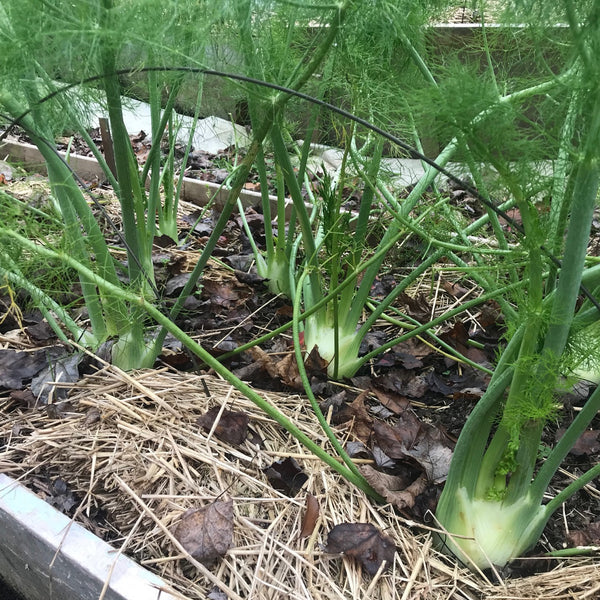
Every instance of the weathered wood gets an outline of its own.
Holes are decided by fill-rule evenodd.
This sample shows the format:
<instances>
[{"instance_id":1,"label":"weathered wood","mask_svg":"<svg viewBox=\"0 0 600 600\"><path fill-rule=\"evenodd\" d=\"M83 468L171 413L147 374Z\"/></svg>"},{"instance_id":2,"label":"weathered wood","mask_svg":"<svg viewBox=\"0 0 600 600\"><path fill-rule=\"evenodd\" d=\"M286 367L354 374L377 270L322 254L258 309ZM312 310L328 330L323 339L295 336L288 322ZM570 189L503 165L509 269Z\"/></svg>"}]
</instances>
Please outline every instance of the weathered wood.
<instances>
[{"instance_id":1,"label":"weathered wood","mask_svg":"<svg viewBox=\"0 0 600 600\"><path fill-rule=\"evenodd\" d=\"M222 207L226 199L228 190L219 184L184 177L181 194L181 199L199 206L206 206L211 200L216 208ZM46 166L40 153L36 146L28 143L7 140L0 144L0 156L12 163L20 163L26 170L46 174ZM76 174L85 181L105 181L105 174L95 158L71 154L68 159L68 163ZM261 202L261 193L250 190L242 190L239 197L244 207L259 206ZM277 209L277 197L269 195L273 215ZM286 216L291 213L291 200L286 200ZM66 153L58 152L65 159Z\"/></svg>"},{"instance_id":2,"label":"weathered wood","mask_svg":"<svg viewBox=\"0 0 600 600\"><path fill-rule=\"evenodd\" d=\"M0 144L0 156L13 163L21 163L24 168L29 171L35 171L44 174L48 173L42 157L36 146L28 143L12 141L6 141ZM227 189L215 183L184 177L182 188L182 199L200 206L205 206L213 197L215 206L219 207L224 204L227 194ZM86 181L105 180L104 172L96 159L70 153L68 164L79 177ZM261 193L249 190L242 190L240 198L245 207L259 205L261 201ZM272 206L276 207L277 200L275 196L270 196ZM58 152L65 159L66 153Z\"/></svg>"},{"instance_id":3,"label":"weathered wood","mask_svg":"<svg viewBox=\"0 0 600 600\"><path fill-rule=\"evenodd\" d=\"M127 557L118 555L112 547L68 518L8 476L0 474L0 576L12 587L29 600L98 600L112 567L109 586L104 596L105 600L175 600L176 596L167 592L168 587L165 582Z\"/></svg>"}]
</instances>

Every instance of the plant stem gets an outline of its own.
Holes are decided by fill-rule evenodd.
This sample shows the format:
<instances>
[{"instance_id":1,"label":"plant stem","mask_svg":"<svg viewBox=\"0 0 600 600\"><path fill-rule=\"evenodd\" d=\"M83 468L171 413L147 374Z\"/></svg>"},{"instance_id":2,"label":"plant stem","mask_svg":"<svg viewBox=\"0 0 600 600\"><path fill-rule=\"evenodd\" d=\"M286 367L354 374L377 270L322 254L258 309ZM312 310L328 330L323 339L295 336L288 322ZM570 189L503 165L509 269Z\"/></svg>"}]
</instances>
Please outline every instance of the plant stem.
<instances>
[{"instance_id":1,"label":"plant stem","mask_svg":"<svg viewBox=\"0 0 600 600\"><path fill-rule=\"evenodd\" d=\"M600 385L596 389L587 401L544 462L531 485L532 494L541 502L544 493L548 487L552 478L571 449L577 440L589 425L600 409Z\"/></svg>"},{"instance_id":2,"label":"plant stem","mask_svg":"<svg viewBox=\"0 0 600 600\"><path fill-rule=\"evenodd\" d=\"M298 281L293 309L293 334L295 357L305 392L309 400L314 413L321 427L326 434L334 449L342 459L350 471L358 478L364 479L362 475L352 460L341 445L323 414L311 388L304 363L304 357L299 336L299 322L301 290L308 271L305 269ZM377 497L376 491L369 495L373 497ZM370 487L365 479L364 485Z\"/></svg>"}]
</instances>

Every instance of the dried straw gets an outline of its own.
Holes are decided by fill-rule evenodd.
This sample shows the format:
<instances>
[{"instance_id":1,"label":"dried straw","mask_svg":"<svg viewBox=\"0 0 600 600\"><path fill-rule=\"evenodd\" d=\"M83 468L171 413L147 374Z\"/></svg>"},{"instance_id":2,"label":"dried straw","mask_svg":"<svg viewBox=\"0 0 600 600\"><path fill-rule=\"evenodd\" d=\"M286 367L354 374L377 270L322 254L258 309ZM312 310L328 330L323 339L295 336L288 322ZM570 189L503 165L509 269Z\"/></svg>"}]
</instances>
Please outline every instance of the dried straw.
<instances>
[{"instance_id":1,"label":"dried straw","mask_svg":"<svg viewBox=\"0 0 600 600\"><path fill-rule=\"evenodd\" d=\"M112 540L112 544L164 578L181 598L204 599L215 586L224 592L229 600L243 599L348 600L478 599L591 598L599 595L600 565L588 558L561 563L550 573L492 584L456 566L432 548L430 534L420 532L388 506L377 506L321 463L227 383L215 377L156 370L127 375L111 366L75 384L68 399L73 410L59 417L50 417L52 411L18 408L10 400L0 399L0 438L7 442L0 459L0 470L40 487L40 477L61 477L82 499L76 518ZM234 499L234 545L222 560L209 569L192 559L171 534L184 510L205 505L222 496ZM330 528L342 522L370 522L394 538L399 549L390 571L369 578L351 561L322 552ZM249 414L253 437L236 448L199 429L195 420L215 404ZM310 478L297 498L286 497L273 489L262 472L273 460L293 455ZM328 444L302 396L264 392L266 397L326 449ZM322 511L312 537L299 539L306 491L317 497ZM93 518L98 509L106 512L106 526Z\"/></svg>"}]
</instances>

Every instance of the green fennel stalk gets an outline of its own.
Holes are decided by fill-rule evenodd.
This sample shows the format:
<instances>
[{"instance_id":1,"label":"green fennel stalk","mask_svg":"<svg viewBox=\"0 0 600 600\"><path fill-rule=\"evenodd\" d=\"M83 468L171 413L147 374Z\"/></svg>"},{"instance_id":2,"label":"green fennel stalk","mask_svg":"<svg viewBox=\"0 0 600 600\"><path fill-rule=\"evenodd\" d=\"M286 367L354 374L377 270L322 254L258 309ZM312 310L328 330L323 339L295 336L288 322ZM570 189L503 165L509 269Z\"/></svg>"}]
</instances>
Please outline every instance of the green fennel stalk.
<instances>
[{"instance_id":1,"label":"green fennel stalk","mask_svg":"<svg viewBox=\"0 0 600 600\"><path fill-rule=\"evenodd\" d=\"M355 466L351 469L343 465L311 439L290 420L249 386L240 380L221 363L178 327L166 316L144 297L110 283L67 254L57 252L45 246L36 244L12 230L0 226L0 236L14 240L29 251L50 258L59 260L73 268L106 292L129 304L134 305L147 314L182 343L206 364L247 397L270 417L297 439L312 453L353 484L375 499L380 498L361 476L355 472Z\"/></svg>"},{"instance_id":2,"label":"green fennel stalk","mask_svg":"<svg viewBox=\"0 0 600 600\"><path fill-rule=\"evenodd\" d=\"M541 276L539 243L534 236L529 245L529 266L530 314L505 351L485 395L469 417L457 444L448 479L438 505L436 516L449 535L441 535L443 545L468 565L477 567L500 566L530 549L537 541L550 516L567 498L600 473L600 464L591 469L547 504L542 504L544 494L552 477L569 450L600 408L600 390L596 388L583 409L534 476L543 426L555 411L554 393L558 383L561 361L572 327L580 284L585 275L585 255L600 179L597 148L600 141L600 101L594 100L590 105L587 135L572 187L571 216L565 242L565 250L555 291L543 299L544 282ZM526 233L537 229L536 215L524 204ZM488 445L488 437L496 414L502 414L497 429ZM509 370L500 366L513 361L514 367ZM510 389L505 402L502 394L509 385Z\"/></svg>"}]
</instances>

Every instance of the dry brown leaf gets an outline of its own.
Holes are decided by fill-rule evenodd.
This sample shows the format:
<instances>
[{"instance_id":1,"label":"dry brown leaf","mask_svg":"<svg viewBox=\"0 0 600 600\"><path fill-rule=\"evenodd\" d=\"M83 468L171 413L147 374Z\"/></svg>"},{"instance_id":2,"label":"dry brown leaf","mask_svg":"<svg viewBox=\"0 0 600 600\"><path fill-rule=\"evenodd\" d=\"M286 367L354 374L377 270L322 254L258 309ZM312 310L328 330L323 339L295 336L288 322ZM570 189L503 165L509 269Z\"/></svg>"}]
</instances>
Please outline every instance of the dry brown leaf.
<instances>
[{"instance_id":1,"label":"dry brown leaf","mask_svg":"<svg viewBox=\"0 0 600 600\"><path fill-rule=\"evenodd\" d=\"M366 443L371 436L373 425L373 420L368 413L364 403L368 393L364 392L357 396L355 400L350 404L345 404L342 409L335 413L332 420L335 425L351 422L351 430L358 440Z\"/></svg>"},{"instance_id":2,"label":"dry brown leaf","mask_svg":"<svg viewBox=\"0 0 600 600\"><path fill-rule=\"evenodd\" d=\"M424 322L429 320L431 315L431 307L425 294L419 293L414 298L405 293L403 293L398 296L399 301L406 306L407 312L408 315L420 321Z\"/></svg>"},{"instance_id":3,"label":"dry brown leaf","mask_svg":"<svg viewBox=\"0 0 600 600\"><path fill-rule=\"evenodd\" d=\"M175 537L191 556L206 566L210 566L219 558L223 556L232 545L233 541L233 502L231 499L226 501L217 501L203 507L186 511L173 532Z\"/></svg>"},{"instance_id":4,"label":"dry brown leaf","mask_svg":"<svg viewBox=\"0 0 600 600\"><path fill-rule=\"evenodd\" d=\"M302 518L302 522L301 531L299 535L299 540L310 536L313 532L317 522L320 512L320 506L316 497L311 494L307 494L306 501L306 510Z\"/></svg>"},{"instance_id":5,"label":"dry brown leaf","mask_svg":"<svg viewBox=\"0 0 600 600\"><path fill-rule=\"evenodd\" d=\"M407 486L406 478L387 474L379 471L368 465L363 465L360 469L362 474L373 489L386 499L386 501L400 509L411 508L414 506L416 497L425 491L427 487L427 482L426 478L423 474Z\"/></svg>"},{"instance_id":6,"label":"dry brown leaf","mask_svg":"<svg viewBox=\"0 0 600 600\"><path fill-rule=\"evenodd\" d=\"M256 366L248 372L255 373L257 365L261 369L265 370L269 376L275 379L279 379L284 384L294 389L300 390L304 389L302 381L299 372L295 355L291 351L282 358L279 354L273 356L267 353L259 347L253 347L247 350L247 352L255 362ZM322 373L326 372L327 366L327 362L322 359L318 353L316 346L305 359L305 366L309 374Z\"/></svg>"},{"instance_id":7,"label":"dry brown leaf","mask_svg":"<svg viewBox=\"0 0 600 600\"><path fill-rule=\"evenodd\" d=\"M579 437L569 451L570 454L576 456L590 456L596 454L600 451L600 431L596 430L585 430ZM556 433L556 440L558 441L564 434L566 430L565 428L560 428Z\"/></svg>"},{"instance_id":8,"label":"dry brown leaf","mask_svg":"<svg viewBox=\"0 0 600 600\"><path fill-rule=\"evenodd\" d=\"M258 182L246 182L243 187L247 190L258 191L256 192L260 191L260 183Z\"/></svg>"},{"instance_id":9,"label":"dry brown leaf","mask_svg":"<svg viewBox=\"0 0 600 600\"><path fill-rule=\"evenodd\" d=\"M0 349L0 387L21 390L25 385L25 381L30 379L48 367L49 364L54 365L59 357L65 356L65 349L59 346L51 347L30 351L25 351L10 349ZM54 381L53 377L50 381Z\"/></svg>"},{"instance_id":10,"label":"dry brown leaf","mask_svg":"<svg viewBox=\"0 0 600 600\"><path fill-rule=\"evenodd\" d=\"M393 355L395 360L400 362L405 369L415 369L423 366L423 358L430 356L434 352L431 348L416 338L412 338L393 346Z\"/></svg>"},{"instance_id":11,"label":"dry brown leaf","mask_svg":"<svg viewBox=\"0 0 600 600\"><path fill-rule=\"evenodd\" d=\"M459 284L450 282L442 279L441 284L442 287L447 293L456 298L460 298L464 296L469 293L469 290L463 287Z\"/></svg>"},{"instance_id":12,"label":"dry brown leaf","mask_svg":"<svg viewBox=\"0 0 600 600\"><path fill-rule=\"evenodd\" d=\"M202 297L208 299L212 306L219 307L226 309L232 309L244 304L249 297L253 294L252 288L240 282L234 276L223 280L205 279L203 283Z\"/></svg>"},{"instance_id":13,"label":"dry brown leaf","mask_svg":"<svg viewBox=\"0 0 600 600\"><path fill-rule=\"evenodd\" d=\"M218 422L214 430L214 435L220 440L233 445L239 445L245 441L248 431L249 418L245 413L232 411L225 409L221 414ZM203 429L208 432L212 429L215 421L221 409L219 406L214 406L196 420L197 424Z\"/></svg>"},{"instance_id":14,"label":"dry brown leaf","mask_svg":"<svg viewBox=\"0 0 600 600\"><path fill-rule=\"evenodd\" d=\"M571 545L576 547L583 546L600 546L600 521L595 522L590 524L584 529L570 532L567 536L567 538Z\"/></svg>"},{"instance_id":15,"label":"dry brown leaf","mask_svg":"<svg viewBox=\"0 0 600 600\"><path fill-rule=\"evenodd\" d=\"M410 401L405 397L398 394L377 389L373 387L372 391L383 406L397 414L403 413L410 408Z\"/></svg>"},{"instance_id":16,"label":"dry brown leaf","mask_svg":"<svg viewBox=\"0 0 600 600\"><path fill-rule=\"evenodd\" d=\"M432 425L419 421L409 410L399 417L398 421L394 427L377 420L373 425L374 439L386 455L394 459L411 458L419 464L431 482L436 484L444 481L448 473L452 452L447 439L444 433Z\"/></svg>"},{"instance_id":17,"label":"dry brown leaf","mask_svg":"<svg viewBox=\"0 0 600 600\"><path fill-rule=\"evenodd\" d=\"M262 369L272 378L281 380L285 384L294 389L303 390L302 382L299 373L295 357L293 353L288 354L282 358L271 356L259 347L255 346L247 350L247 352L257 364Z\"/></svg>"},{"instance_id":18,"label":"dry brown leaf","mask_svg":"<svg viewBox=\"0 0 600 600\"><path fill-rule=\"evenodd\" d=\"M357 561L370 575L375 575L385 560L386 562L386 571L392 565L396 549L394 542L390 537L383 534L373 525L369 523L343 523L336 526L329 532L327 544L323 550L328 553L337 554L341 553Z\"/></svg>"},{"instance_id":19,"label":"dry brown leaf","mask_svg":"<svg viewBox=\"0 0 600 600\"><path fill-rule=\"evenodd\" d=\"M276 363L277 373L280 380L286 385L297 390L302 390L304 389L298 368L297 362L294 354L290 353L281 360Z\"/></svg>"},{"instance_id":20,"label":"dry brown leaf","mask_svg":"<svg viewBox=\"0 0 600 600\"><path fill-rule=\"evenodd\" d=\"M273 462L270 466L263 470L273 488L290 497L296 496L308 479L308 477L294 458L289 457Z\"/></svg>"}]
</instances>

